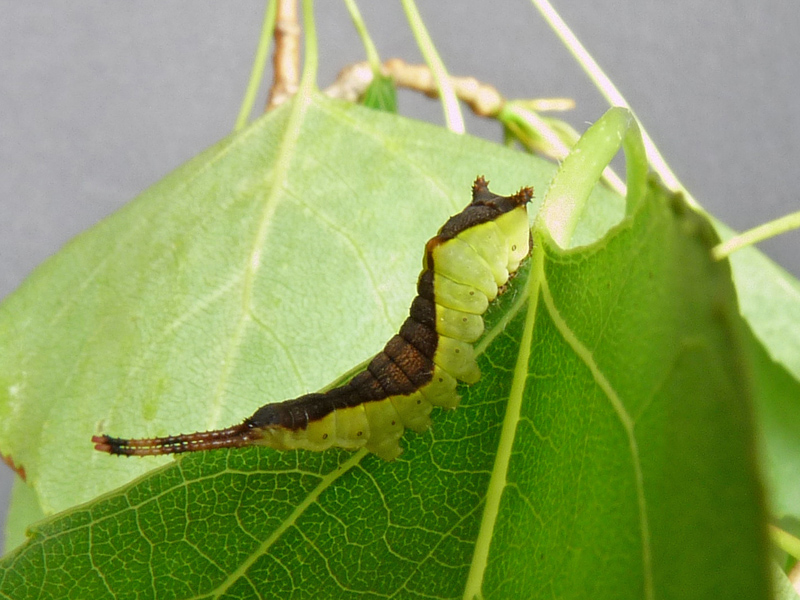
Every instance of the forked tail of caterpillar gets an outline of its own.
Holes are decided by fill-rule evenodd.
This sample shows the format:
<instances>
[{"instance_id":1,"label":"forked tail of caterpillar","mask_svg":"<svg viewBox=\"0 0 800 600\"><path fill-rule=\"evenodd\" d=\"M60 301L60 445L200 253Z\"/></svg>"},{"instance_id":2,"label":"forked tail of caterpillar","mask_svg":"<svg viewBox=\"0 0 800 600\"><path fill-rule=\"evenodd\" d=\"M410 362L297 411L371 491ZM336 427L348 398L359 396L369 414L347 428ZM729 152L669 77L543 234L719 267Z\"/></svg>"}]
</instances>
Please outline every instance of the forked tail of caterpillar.
<instances>
[{"instance_id":1,"label":"forked tail of caterpillar","mask_svg":"<svg viewBox=\"0 0 800 600\"><path fill-rule=\"evenodd\" d=\"M181 453L224 448L240 447L252 444L261 434L246 420L241 424L223 429L161 437L136 439L117 438L106 435L95 436L91 437L96 450L114 455L131 456L150 456Z\"/></svg>"}]
</instances>

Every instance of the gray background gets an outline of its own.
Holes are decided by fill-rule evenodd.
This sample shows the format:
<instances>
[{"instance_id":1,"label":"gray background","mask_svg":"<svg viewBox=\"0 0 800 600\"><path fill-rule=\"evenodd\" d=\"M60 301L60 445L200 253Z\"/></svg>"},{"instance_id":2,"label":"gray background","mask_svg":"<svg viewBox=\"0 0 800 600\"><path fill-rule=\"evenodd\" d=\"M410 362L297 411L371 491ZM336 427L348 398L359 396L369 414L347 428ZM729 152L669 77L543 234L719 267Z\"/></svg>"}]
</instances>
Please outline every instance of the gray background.
<instances>
[{"instance_id":1,"label":"gray background","mask_svg":"<svg viewBox=\"0 0 800 600\"><path fill-rule=\"evenodd\" d=\"M84 0L27 2L0 0L0 299L12 291L32 269L73 236L93 224L231 130L249 74L263 13L263 1L153 0L123 3ZM796 164L800 153L800 113L797 109L800 47L800 6L793 0L752 2L721 0L660 2L636 0L555 0L562 15L630 102L679 177L705 207L735 228L745 229L798 209ZM418 0L421 11L451 74L471 74L498 87L507 97L571 96L580 104L568 118L580 129L604 112L606 105L526 0L464 1ZM321 48L319 86L328 86L343 65L363 59L363 52L341 2L319 1L316 12ZM416 63L419 57L398 2L362 0L362 11L383 59L398 55ZM793 233L761 245L764 250L790 271L800 275L800 234ZM441 110L435 102L404 92L400 97L401 113L441 123ZM470 118L469 132L499 140L499 125ZM12 479L10 471L0 468L0 511Z\"/></svg>"}]
</instances>

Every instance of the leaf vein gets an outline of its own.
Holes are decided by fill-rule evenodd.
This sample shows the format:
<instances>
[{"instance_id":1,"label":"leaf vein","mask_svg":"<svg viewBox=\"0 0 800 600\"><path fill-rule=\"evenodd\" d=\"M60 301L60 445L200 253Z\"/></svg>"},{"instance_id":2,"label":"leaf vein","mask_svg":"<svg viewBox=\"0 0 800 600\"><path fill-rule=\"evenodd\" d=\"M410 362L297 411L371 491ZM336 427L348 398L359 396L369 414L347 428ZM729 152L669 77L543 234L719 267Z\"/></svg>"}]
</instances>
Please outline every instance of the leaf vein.
<instances>
[{"instance_id":1,"label":"leaf vein","mask_svg":"<svg viewBox=\"0 0 800 600\"><path fill-rule=\"evenodd\" d=\"M329 473L321 478L317 485L302 502L297 505L292 512L261 544L259 548L255 551L234 570L228 576L215 590L213 597L218 598L223 594L237 581L240 576L244 576L257 559L266 554L271 546L280 539L285 532L316 502L320 495L342 476L358 465L368 452L363 449L356 452L346 461Z\"/></svg>"},{"instance_id":2,"label":"leaf vein","mask_svg":"<svg viewBox=\"0 0 800 600\"><path fill-rule=\"evenodd\" d=\"M642 556L645 597L649 600L654 599L654 589L652 569L652 553L647 512L647 504L644 489L644 483L637 441L634 429L634 422L616 391L602 372L595 360L592 353L577 337L564 320L557 308L546 281L542 277L541 290L545 306L557 329L567 343L590 371L597 385L603 392L620 421L628 438L636 485L640 527L642 538Z\"/></svg>"}]
</instances>

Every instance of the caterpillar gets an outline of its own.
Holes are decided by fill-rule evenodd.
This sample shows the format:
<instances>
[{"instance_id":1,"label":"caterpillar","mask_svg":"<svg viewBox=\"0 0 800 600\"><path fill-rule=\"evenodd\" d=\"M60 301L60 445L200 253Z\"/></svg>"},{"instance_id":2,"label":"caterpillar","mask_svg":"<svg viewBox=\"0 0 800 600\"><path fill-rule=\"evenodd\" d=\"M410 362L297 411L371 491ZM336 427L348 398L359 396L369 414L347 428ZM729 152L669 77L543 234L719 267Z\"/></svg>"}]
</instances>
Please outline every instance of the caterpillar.
<instances>
[{"instance_id":1,"label":"caterpillar","mask_svg":"<svg viewBox=\"0 0 800 600\"><path fill-rule=\"evenodd\" d=\"M531 244L527 207L534 193L528 186L511 196L500 196L490 192L484 177L477 177L472 188L472 200L463 211L450 218L426 244L422 269L408 316L399 331L369 363L365 370L343 385L322 393L311 393L289 400L265 405L240 424L225 429L145 439L127 439L102 435L91 438L96 450L116 455L162 455L260 444L280 450L293 449L324 450L334 446L354 450L363 447L385 460L393 460L401 454L400 439L406 428L420 433L430 428L432 406L455 409L461 400L456 390L457 380L473 385L481 376L472 345L484 333L483 315L530 252Z\"/></svg>"}]
</instances>

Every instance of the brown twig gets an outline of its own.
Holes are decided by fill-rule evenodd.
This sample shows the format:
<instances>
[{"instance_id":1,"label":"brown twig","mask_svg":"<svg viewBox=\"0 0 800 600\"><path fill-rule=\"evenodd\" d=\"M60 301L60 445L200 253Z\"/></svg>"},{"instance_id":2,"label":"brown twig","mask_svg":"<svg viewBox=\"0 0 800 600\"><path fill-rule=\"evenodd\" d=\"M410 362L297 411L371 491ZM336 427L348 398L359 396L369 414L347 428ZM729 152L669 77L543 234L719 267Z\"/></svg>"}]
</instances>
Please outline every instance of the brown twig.
<instances>
[{"instance_id":1,"label":"brown twig","mask_svg":"<svg viewBox=\"0 0 800 600\"><path fill-rule=\"evenodd\" d=\"M520 135L520 126L512 120L504 123L512 131L529 151L560 161L568 154L571 145L563 140L564 129L559 130L532 111L549 112L572 110L575 105L574 100L567 98L543 98L524 101L524 106L515 106L514 111L525 113L531 131L537 132L539 136ZM472 77L450 77L451 81L458 98L470 107L475 115L490 118L498 117L506 106L508 102L497 89ZM438 97L438 90L433 76L427 65L412 65L394 57L381 65L381 74L392 77L397 86L419 91L431 97ZM335 82L323 91L328 96L354 102L360 100L375 76L368 62L361 62L348 66L341 70ZM624 195L626 187L611 168L604 170L603 179L611 188ZM571 132L575 140L579 137L577 133Z\"/></svg>"},{"instance_id":2,"label":"brown twig","mask_svg":"<svg viewBox=\"0 0 800 600\"><path fill-rule=\"evenodd\" d=\"M273 81L269 94L266 110L272 110L292 97L298 91L300 76L300 68L299 55L301 30L298 18L298 0L279 0L278 2L274 37L275 41L275 50L273 58Z\"/></svg>"},{"instance_id":3,"label":"brown twig","mask_svg":"<svg viewBox=\"0 0 800 600\"><path fill-rule=\"evenodd\" d=\"M472 77L450 77L458 98L469 106L476 115L487 117L496 117L507 101L494 86L483 83ZM385 62L381 67L382 74L392 77L397 86L419 91L430 97L438 97L438 91L433 75L427 65L411 65L401 59L393 58ZM324 91L330 96L355 102L362 97L373 78L373 73L367 61L345 67L339 74L336 81ZM547 110L565 110L573 107L575 103L567 99L547 99Z\"/></svg>"}]
</instances>

